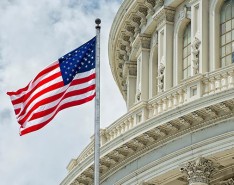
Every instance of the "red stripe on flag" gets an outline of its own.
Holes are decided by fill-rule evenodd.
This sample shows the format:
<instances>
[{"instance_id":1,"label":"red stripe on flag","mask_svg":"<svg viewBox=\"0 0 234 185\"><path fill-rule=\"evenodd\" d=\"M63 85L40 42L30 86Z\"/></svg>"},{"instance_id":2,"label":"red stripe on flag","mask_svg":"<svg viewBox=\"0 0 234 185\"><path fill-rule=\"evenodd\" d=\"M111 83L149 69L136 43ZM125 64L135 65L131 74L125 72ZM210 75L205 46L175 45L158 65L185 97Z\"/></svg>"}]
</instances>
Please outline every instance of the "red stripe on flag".
<instances>
[{"instance_id":1,"label":"red stripe on flag","mask_svg":"<svg viewBox=\"0 0 234 185\"><path fill-rule=\"evenodd\" d=\"M26 113L27 110L31 103L42 95L49 92L57 89L63 87L63 82L59 82L56 84L52 85L47 88L44 89L33 96L28 103L24 105L23 110L21 110L20 115L17 116L18 118ZM60 98L66 91L64 89L64 91L60 93L59 92L57 97L57 95L51 96L47 98L46 98L42 101L40 101L33 106L27 114L29 115L37 108L42 105L46 104L50 102L52 102ZM95 74L91 74L90 76L72 81L71 85L70 83L70 87L76 85L77 85L88 82L91 80L93 80L95 78ZM25 123L21 121L18 123L22 124ZM14 101L11 102L14 104ZM69 87L69 86L67 87L68 89Z\"/></svg>"},{"instance_id":2,"label":"red stripe on flag","mask_svg":"<svg viewBox=\"0 0 234 185\"><path fill-rule=\"evenodd\" d=\"M92 100L95 96L95 94L93 95L88 97L84 99L71 102L61 105L52 117L46 121L42 123L35 125L32 126L25 129L20 132L20 134L21 136L29 133L32 132L36 131L42 128L46 125L56 116L58 112L64 109L75 106L83 104Z\"/></svg>"},{"instance_id":3,"label":"red stripe on flag","mask_svg":"<svg viewBox=\"0 0 234 185\"><path fill-rule=\"evenodd\" d=\"M27 113L25 117L24 118L19 120L18 123L21 124L21 125L25 123L26 121L30 116L33 113L33 116L31 117L29 121L45 116L53 112L57 107L60 102L65 99L72 96L76 96L82 94L83 94L90 91L95 89L95 85L93 85L86 88L78 90L70 91L72 92L66 92L66 91L55 95L44 99L35 104ZM43 111L34 113L33 112L38 108L41 106L45 105L51 102L53 102L59 99L62 98L58 103L51 108L47 109Z\"/></svg>"}]
</instances>

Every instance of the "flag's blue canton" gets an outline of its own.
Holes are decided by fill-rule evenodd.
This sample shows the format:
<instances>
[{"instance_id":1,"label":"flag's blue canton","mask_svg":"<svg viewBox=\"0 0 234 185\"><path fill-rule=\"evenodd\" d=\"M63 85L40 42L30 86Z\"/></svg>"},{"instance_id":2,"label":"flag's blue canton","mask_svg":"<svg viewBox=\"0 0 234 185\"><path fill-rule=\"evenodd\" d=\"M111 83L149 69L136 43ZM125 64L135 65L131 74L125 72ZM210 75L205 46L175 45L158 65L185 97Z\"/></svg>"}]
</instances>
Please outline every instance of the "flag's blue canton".
<instances>
[{"instance_id":1,"label":"flag's blue canton","mask_svg":"<svg viewBox=\"0 0 234 185\"><path fill-rule=\"evenodd\" d=\"M96 41L96 37L95 37L89 41L76 49L72 51L60 58L59 59L59 63L62 75L63 80L65 85L69 84L74 78L77 73L80 73L88 71L94 68L95 68L95 51Z\"/></svg>"}]
</instances>

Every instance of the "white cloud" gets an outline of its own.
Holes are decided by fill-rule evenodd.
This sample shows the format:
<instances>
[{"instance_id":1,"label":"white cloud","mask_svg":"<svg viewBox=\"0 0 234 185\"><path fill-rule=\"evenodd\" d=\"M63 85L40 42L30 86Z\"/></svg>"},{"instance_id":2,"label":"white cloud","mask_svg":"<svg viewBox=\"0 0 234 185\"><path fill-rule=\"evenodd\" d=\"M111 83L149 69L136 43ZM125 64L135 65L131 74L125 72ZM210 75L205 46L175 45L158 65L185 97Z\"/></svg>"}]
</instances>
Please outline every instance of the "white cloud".
<instances>
[{"instance_id":1,"label":"white cloud","mask_svg":"<svg viewBox=\"0 0 234 185\"><path fill-rule=\"evenodd\" d=\"M55 185L60 183L67 173L66 166L71 159L76 157L89 142L89 138L93 133L94 110L93 109L94 101L81 106L65 110L59 113L54 120L41 130L21 137L18 134L19 127L14 116L13 109L9 97L5 94L7 91L16 90L25 86L39 71L52 62L66 53L75 48L95 35L95 25L94 21L96 17L102 18L101 41L101 83L102 87L101 102L101 122L102 128L110 124L126 111L124 102L110 72L108 56L108 38L110 27L117 9L120 5L120 1L116 0L85 1L69 0L42 0L38 1L20 0L0 0L0 10L1 14L0 21L0 103L0 172L1 176L0 181L0 185Z\"/></svg>"}]
</instances>

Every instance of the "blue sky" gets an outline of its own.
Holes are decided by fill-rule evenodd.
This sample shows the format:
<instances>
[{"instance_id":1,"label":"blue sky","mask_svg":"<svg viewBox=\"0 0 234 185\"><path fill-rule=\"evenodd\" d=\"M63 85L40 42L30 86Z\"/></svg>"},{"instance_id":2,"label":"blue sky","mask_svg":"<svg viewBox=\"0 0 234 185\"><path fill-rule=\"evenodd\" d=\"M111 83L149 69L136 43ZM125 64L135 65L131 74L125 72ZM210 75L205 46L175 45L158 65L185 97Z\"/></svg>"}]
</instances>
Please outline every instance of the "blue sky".
<instances>
[{"instance_id":1,"label":"blue sky","mask_svg":"<svg viewBox=\"0 0 234 185\"><path fill-rule=\"evenodd\" d=\"M104 128L109 125L126 112L125 104L114 81L110 70L108 56L108 38L109 32L112 22L121 2L120 0L104 0L94 1L72 0L42 0L38 1L22 0L0 0L0 7L0 87L0 167L0 185L58 185L67 174L66 167L70 160L77 157L84 147L88 144L93 133L93 129L94 101L78 107L72 108L60 112L52 122L42 129L36 132L20 137L18 133L19 127L16 121L10 101L9 97L5 94L7 91L16 90L25 86L40 70L71 50L77 47L91 38L95 35L95 26L94 21L96 17L102 18L101 43L101 86L101 127Z\"/></svg>"}]
</instances>

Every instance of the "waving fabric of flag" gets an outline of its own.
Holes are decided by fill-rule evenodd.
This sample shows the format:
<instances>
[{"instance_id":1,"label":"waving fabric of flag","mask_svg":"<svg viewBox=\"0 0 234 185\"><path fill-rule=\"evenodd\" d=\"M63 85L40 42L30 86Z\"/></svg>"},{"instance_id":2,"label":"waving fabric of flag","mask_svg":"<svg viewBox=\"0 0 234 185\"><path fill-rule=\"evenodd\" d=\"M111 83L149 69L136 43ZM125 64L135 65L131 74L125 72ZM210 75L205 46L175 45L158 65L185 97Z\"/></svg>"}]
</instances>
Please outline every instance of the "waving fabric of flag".
<instances>
[{"instance_id":1,"label":"waving fabric of flag","mask_svg":"<svg viewBox=\"0 0 234 185\"><path fill-rule=\"evenodd\" d=\"M81 46L60 58L44 69L25 87L14 92L6 93L10 96L18 122L20 125L20 136L37 130L43 127L51 121L59 111L69 107L80 105L92 100L95 96L95 57L96 37Z\"/></svg>"}]
</instances>

